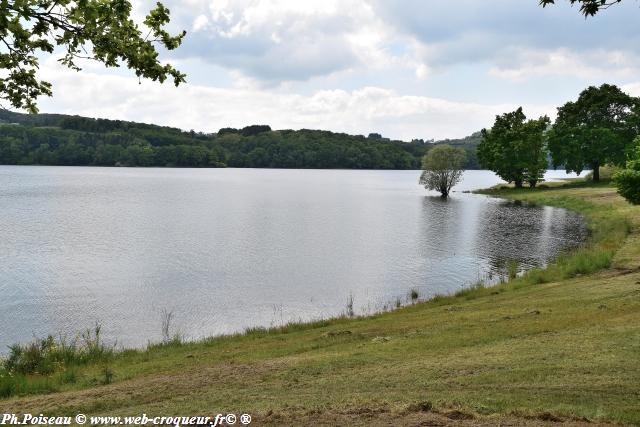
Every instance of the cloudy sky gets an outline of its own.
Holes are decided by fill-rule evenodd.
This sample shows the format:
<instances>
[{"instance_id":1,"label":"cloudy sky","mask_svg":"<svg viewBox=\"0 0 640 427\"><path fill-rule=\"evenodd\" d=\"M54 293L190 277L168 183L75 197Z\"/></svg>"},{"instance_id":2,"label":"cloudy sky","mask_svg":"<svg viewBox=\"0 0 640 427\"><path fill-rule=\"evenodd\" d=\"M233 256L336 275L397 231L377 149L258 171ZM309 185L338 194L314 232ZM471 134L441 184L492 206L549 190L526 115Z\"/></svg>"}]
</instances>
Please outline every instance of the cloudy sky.
<instances>
[{"instance_id":1,"label":"cloudy sky","mask_svg":"<svg viewBox=\"0 0 640 427\"><path fill-rule=\"evenodd\" d=\"M188 83L177 88L148 81L139 82L128 69L107 70L96 64L87 64L81 74L63 69L51 57L43 62L42 76L54 83L54 98L40 100L41 111L141 121L209 132L228 126L240 127L252 124L268 124L275 128L317 128L359 134L375 132L397 139L461 137L491 125L495 115L523 105L528 116L553 115L557 106L575 98L584 87L608 82L620 85L630 93L640 96L640 3L628 0L587 20L562 0L556 6L542 9L534 0L165 0L172 13L171 29L189 31L182 48L174 52L163 52L162 57L187 73ZM154 1L134 1L137 17L152 7Z\"/></svg>"}]
</instances>

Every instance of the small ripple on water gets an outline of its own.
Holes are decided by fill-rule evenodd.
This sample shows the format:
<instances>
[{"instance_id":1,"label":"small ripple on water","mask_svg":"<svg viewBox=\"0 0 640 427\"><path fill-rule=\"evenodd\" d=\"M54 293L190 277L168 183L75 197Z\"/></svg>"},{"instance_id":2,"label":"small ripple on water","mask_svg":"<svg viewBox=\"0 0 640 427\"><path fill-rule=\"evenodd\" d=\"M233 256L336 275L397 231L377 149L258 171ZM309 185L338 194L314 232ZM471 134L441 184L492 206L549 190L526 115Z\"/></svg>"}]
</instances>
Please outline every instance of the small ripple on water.
<instances>
[{"instance_id":1,"label":"small ripple on water","mask_svg":"<svg viewBox=\"0 0 640 427\"><path fill-rule=\"evenodd\" d=\"M278 321L315 319L343 314L348 296L353 294L356 309L365 312L387 306L398 298L405 300L413 287L425 298L438 293L451 293L482 278L499 274L507 261L515 259L524 267L542 265L565 249L580 244L586 232L580 217L564 210L518 204L457 192L446 202L427 193L417 183L420 171L338 171L139 169L39 167L0 167L0 292L4 297L0 302L0 347L51 333L74 334L100 321L107 337L129 347L160 339L160 311L164 308L176 311L176 328L191 338L233 332L255 325L270 326L274 321L274 307L280 307ZM498 180L488 172L469 171L460 190L492 186Z\"/></svg>"}]
</instances>

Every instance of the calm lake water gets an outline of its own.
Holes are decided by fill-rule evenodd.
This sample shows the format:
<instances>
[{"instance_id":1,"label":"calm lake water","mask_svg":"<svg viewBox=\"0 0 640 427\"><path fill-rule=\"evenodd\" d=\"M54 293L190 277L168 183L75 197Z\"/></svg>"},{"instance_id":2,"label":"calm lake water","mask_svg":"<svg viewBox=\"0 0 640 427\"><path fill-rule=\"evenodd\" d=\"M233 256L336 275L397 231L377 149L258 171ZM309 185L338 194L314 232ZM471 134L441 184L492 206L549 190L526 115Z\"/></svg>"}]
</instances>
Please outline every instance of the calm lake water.
<instances>
[{"instance_id":1,"label":"calm lake water","mask_svg":"<svg viewBox=\"0 0 640 427\"><path fill-rule=\"evenodd\" d=\"M483 279L496 280L507 260L517 260L524 268L543 264L563 250L580 244L586 233L581 217L561 209L517 204L461 191L492 186L500 181L489 171L469 171L448 202L418 186L419 171L275 170L244 169L155 169L38 167L0 166L0 353L10 344L55 333L71 336L99 321L107 338L126 346L138 346L161 339L161 310L174 310L174 331L193 338L238 331L250 326L269 326L292 320L306 320L343 314L350 294L357 313L373 312L400 298L405 302L412 287L424 298L440 293L450 293ZM564 177L562 172L549 172L549 176Z\"/></svg>"}]
</instances>

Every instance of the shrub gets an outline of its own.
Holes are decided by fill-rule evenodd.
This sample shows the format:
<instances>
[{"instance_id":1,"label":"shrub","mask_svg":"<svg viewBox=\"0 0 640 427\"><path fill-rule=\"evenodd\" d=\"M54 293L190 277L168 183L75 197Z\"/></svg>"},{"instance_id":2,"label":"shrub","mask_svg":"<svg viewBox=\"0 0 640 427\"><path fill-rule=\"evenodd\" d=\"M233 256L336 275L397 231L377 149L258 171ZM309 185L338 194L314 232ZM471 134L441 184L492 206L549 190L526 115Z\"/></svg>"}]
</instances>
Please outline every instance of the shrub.
<instances>
[{"instance_id":1,"label":"shrub","mask_svg":"<svg viewBox=\"0 0 640 427\"><path fill-rule=\"evenodd\" d=\"M627 168L618 172L614 175L614 181L618 189L618 193L633 204L640 204L640 137L635 139L636 147L634 151L631 155L631 160L627 162Z\"/></svg>"},{"instance_id":2,"label":"shrub","mask_svg":"<svg viewBox=\"0 0 640 427\"><path fill-rule=\"evenodd\" d=\"M614 180L618 189L618 193L633 204L640 204L640 170L626 169L621 171L620 171L614 176ZM640 164L640 160L636 163Z\"/></svg>"}]
</instances>

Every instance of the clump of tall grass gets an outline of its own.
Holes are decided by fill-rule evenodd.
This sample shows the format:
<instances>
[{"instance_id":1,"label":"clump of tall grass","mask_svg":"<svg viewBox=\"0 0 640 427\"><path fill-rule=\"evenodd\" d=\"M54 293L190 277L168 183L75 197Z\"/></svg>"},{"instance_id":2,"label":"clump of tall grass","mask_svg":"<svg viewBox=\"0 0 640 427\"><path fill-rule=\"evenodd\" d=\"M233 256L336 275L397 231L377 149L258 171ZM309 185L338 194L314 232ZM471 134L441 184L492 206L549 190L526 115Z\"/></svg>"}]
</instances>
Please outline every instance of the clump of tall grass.
<instances>
[{"instance_id":1,"label":"clump of tall grass","mask_svg":"<svg viewBox=\"0 0 640 427\"><path fill-rule=\"evenodd\" d=\"M346 316L351 318L355 316L354 305L354 298L352 293L350 293L347 299L346 310Z\"/></svg>"},{"instance_id":2,"label":"clump of tall grass","mask_svg":"<svg viewBox=\"0 0 640 427\"><path fill-rule=\"evenodd\" d=\"M174 330L173 321L175 316L174 311L163 308L160 312L160 324L162 340L159 342L155 342L149 341L147 345L147 350L163 348L164 347L178 347L185 344L186 340L183 334Z\"/></svg>"},{"instance_id":3,"label":"clump of tall grass","mask_svg":"<svg viewBox=\"0 0 640 427\"><path fill-rule=\"evenodd\" d=\"M513 280L517 277L519 268L519 264L517 260L511 260L507 262L507 264L506 269L509 280Z\"/></svg>"},{"instance_id":4,"label":"clump of tall grass","mask_svg":"<svg viewBox=\"0 0 640 427\"><path fill-rule=\"evenodd\" d=\"M3 367L0 365L0 398L6 398L16 394L17 389L19 388L17 379Z\"/></svg>"},{"instance_id":5,"label":"clump of tall grass","mask_svg":"<svg viewBox=\"0 0 640 427\"><path fill-rule=\"evenodd\" d=\"M574 278L582 275L586 275L611 267L612 262L615 255L615 250L611 249L604 249L601 247L585 247L578 250L571 254L559 256L555 262L550 265L545 269L537 268L528 271L516 285L521 284L540 284Z\"/></svg>"},{"instance_id":6,"label":"clump of tall grass","mask_svg":"<svg viewBox=\"0 0 640 427\"><path fill-rule=\"evenodd\" d=\"M48 375L64 367L78 365L103 360L113 355L114 348L106 345L103 341L101 335L101 326L97 323L96 326L81 333L79 338L68 340L62 336L57 340L51 335L41 339L37 338L27 344L15 344L9 347L9 355L3 364L7 372L21 374L35 374Z\"/></svg>"},{"instance_id":7,"label":"clump of tall grass","mask_svg":"<svg viewBox=\"0 0 640 427\"><path fill-rule=\"evenodd\" d=\"M412 288L410 291L409 296L412 303L416 303L419 298L419 293L417 289L416 288Z\"/></svg>"},{"instance_id":8,"label":"clump of tall grass","mask_svg":"<svg viewBox=\"0 0 640 427\"><path fill-rule=\"evenodd\" d=\"M453 294L453 297L457 298L462 297L466 298L470 298L474 297L478 294L485 289L485 284L482 280L478 280L476 283L470 286L462 288Z\"/></svg>"},{"instance_id":9,"label":"clump of tall grass","mask_svg":"<svg viewBox=\"0 0 640 427\"><path fill-rule=\"evenodd\" d=\"M45 338L37 338L27 344L15 344L9 347L9 354L7 358L0 361L0 397L7 397L17 394L28 394L56 390L56 384L76 382L74 367L91 363L109 360L114 354L116 346L109 346L104 343L101 334L101 326L97 323L93 329L87 329L74 339L69 340L62 336L57 339L50 335Z\"/></svg>"},{"instance_id":10,"label":"clump of tall grass","mask_svg":"<svg viewBox=\"0 0 640 427\"><path fill-rule=\"evenodd\" d=\"M101 381L103 385L107 385L112 383L113 382L114 374L113 370L108 366L105 366L102 371L102 377Z\"/></svg>"},{"instance_id":11,"label":"clump of tall grass","mask_svg":"<svg viewBox=\"0 0 640 427\"><path fill-rule=\"evenodd\" d=\"M286 322L278 326L266 327L255 326L253 327L245 328L243 332L238 334L234 334L234 336L259 337L276 334L286 334L300 331L304 331L312 329L321 328L334 324L347 317L339 317L337 318L321 318L309 321L302 320ZM222 336L217 336L209 339L206 341L215 342Z\"/></svg>"},{"instance_id":12,"label":"clump of tall grass","mask_svg":"<svg viewBox=\"0 0 640 427\"><path fill-rule=\"evenodd\" d=\"M172 310L171 311L164 308L161 312L161 327L162 337L163 343L167 343L171 341L171 323L173 319L174 314Z\"/></svg>"},{"instance_id":13,"label":"clump of tall grass","mask_svg":"<svg viewBox=\"0 0 640 427\"><path fill-rule=\"evenodd\" d=\"M0 368L0 398L8 398L16 395L31 394L37 394L58 391L58 383L49 376L28 377L20 374L13 374L8 372L2 368Z\"/></svg>"}]
</instances>

